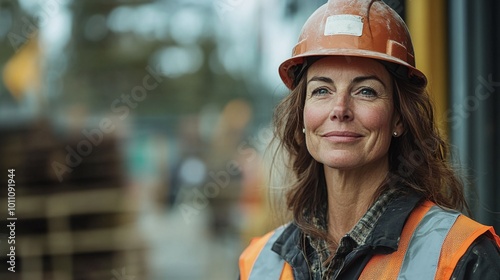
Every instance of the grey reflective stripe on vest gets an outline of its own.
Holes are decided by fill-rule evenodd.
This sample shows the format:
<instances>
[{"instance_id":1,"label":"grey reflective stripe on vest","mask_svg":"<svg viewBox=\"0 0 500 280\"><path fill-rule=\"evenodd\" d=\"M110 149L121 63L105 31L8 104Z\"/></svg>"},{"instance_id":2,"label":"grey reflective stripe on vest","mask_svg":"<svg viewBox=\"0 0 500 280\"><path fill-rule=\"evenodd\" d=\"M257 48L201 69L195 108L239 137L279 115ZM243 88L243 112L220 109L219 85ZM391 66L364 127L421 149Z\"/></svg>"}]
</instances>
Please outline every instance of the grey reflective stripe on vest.
<instances>
[{"instance_id":1,"label":"grey reflective stripe on vest","mask_svg":"<svg viewBox=\"0 0 500 280\"><path fill-rule=\"evenodd\" d=\"M279 280L282 271L284 266L284 261L278 254L271 250L274 243L277 239L283 232L286 226L283 226L277 229L276 229L274 233L269 239L259 254L252 268L249 278L249 280L275 279Z\"/></svg>"},{"instance_id":2,"label":"grey reflective stripe on vest","mask_svg":"<svg viewBox=\"0 0 500 280\"><path fill-rule=\"evenodd\" d=\"M447 235L460 213L444 210L434 205L426 214L420 222L412 236L399 273L398 279L434 279L436 274L442 246Z\"/></svg>"}]
</instances>

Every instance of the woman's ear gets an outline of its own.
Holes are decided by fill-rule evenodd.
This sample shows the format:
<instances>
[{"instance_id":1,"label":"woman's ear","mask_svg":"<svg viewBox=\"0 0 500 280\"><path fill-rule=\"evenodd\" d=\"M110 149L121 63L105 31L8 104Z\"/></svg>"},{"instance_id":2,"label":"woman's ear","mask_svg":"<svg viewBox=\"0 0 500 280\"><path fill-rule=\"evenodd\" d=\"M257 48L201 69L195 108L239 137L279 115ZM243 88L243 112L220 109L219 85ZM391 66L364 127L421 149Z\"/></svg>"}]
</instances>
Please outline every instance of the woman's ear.
<instances>
[{"instance_id":1,"label":"woman's ear","mask_svg":"<svg viewBox=\"0 0 500 280\"><path fill-rule=\"evenodd\" d=\"M402 120L401 115L397 112L395 112L394 115L393 120L393 124L392 126L393 130L392 130L394 135L400 136L400 135L404 134L405 130L405 127Z\"/></svg>"}]
</instances>

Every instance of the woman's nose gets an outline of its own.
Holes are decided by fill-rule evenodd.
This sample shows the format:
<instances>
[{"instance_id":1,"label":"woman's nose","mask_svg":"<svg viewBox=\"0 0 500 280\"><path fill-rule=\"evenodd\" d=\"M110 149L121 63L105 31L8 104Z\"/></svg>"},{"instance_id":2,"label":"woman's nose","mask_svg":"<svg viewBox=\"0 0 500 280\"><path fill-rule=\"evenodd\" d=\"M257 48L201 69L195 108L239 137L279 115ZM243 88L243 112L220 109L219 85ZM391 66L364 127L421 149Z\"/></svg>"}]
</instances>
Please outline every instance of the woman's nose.
<instances>
[{"instance_id":1,"label":"woman's nose","mask_svg":"<svg viewBox=\"0 0 500 280\"><path fill-rule=\"evenodd\" d=\"M333 100L333 104L332 109L330 115L330 119L332 120L345 121L349 121L353 119L353 113L351 109L350 102L350 95L346 93L347 94L341 93L337 93L334 99Z\"/></svg>"}]
</instances>

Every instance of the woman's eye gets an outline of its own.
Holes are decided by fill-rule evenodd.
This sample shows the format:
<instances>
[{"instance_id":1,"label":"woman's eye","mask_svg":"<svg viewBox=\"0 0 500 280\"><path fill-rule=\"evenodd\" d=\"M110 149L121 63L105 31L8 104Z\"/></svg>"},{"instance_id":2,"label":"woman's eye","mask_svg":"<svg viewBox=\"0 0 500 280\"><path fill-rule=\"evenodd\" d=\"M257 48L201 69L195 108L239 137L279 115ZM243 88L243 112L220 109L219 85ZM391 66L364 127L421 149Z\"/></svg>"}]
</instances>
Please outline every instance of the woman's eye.
<instances>
[{"instance_id":1,"label":"woman's eye","mask_svg":"<svg viewBox=\"0 0 500 280\"><path fill-rule=\"evenodd\" d=\"M375 97L377 96L377 92L374 90L370 88L361 88L363 89L359 90L359 94L362 96L367 97Z\"/></svg>"},{"instance_id":2,"label":"woman's eye","mask_svg":"<svg viewBox=\"0 0 500 280\"><path fill-rule=\"evenodd\" d=\"M319 88L314 90L313 90L311 95L324 95L329 93L328 89L324 88Z\"/></svg>"}]
</instances>

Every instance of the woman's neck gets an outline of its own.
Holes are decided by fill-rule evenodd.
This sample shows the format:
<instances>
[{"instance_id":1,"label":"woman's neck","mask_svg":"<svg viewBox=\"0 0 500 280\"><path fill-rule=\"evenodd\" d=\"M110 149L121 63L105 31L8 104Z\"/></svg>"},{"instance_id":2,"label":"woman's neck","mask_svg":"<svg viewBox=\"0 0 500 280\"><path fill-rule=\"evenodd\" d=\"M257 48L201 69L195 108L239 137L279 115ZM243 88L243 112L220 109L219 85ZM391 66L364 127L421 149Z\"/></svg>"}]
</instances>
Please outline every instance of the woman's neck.
<instances>
[{"instance_id":1,"label":"woman's neck","mask_svg":"<svg viewBox=\"0 0 500 280\"><path fill-rule=\"evenodd\" d=\"M329 233L337 243L345 234L347 234L353 227L366 212L372 204L375 193L386 177L388 172L388 162L384 160L373 165L354 170L341 170L325 167L325 177L328 195L328 229Z\"/></svg>"}]
</instances>

